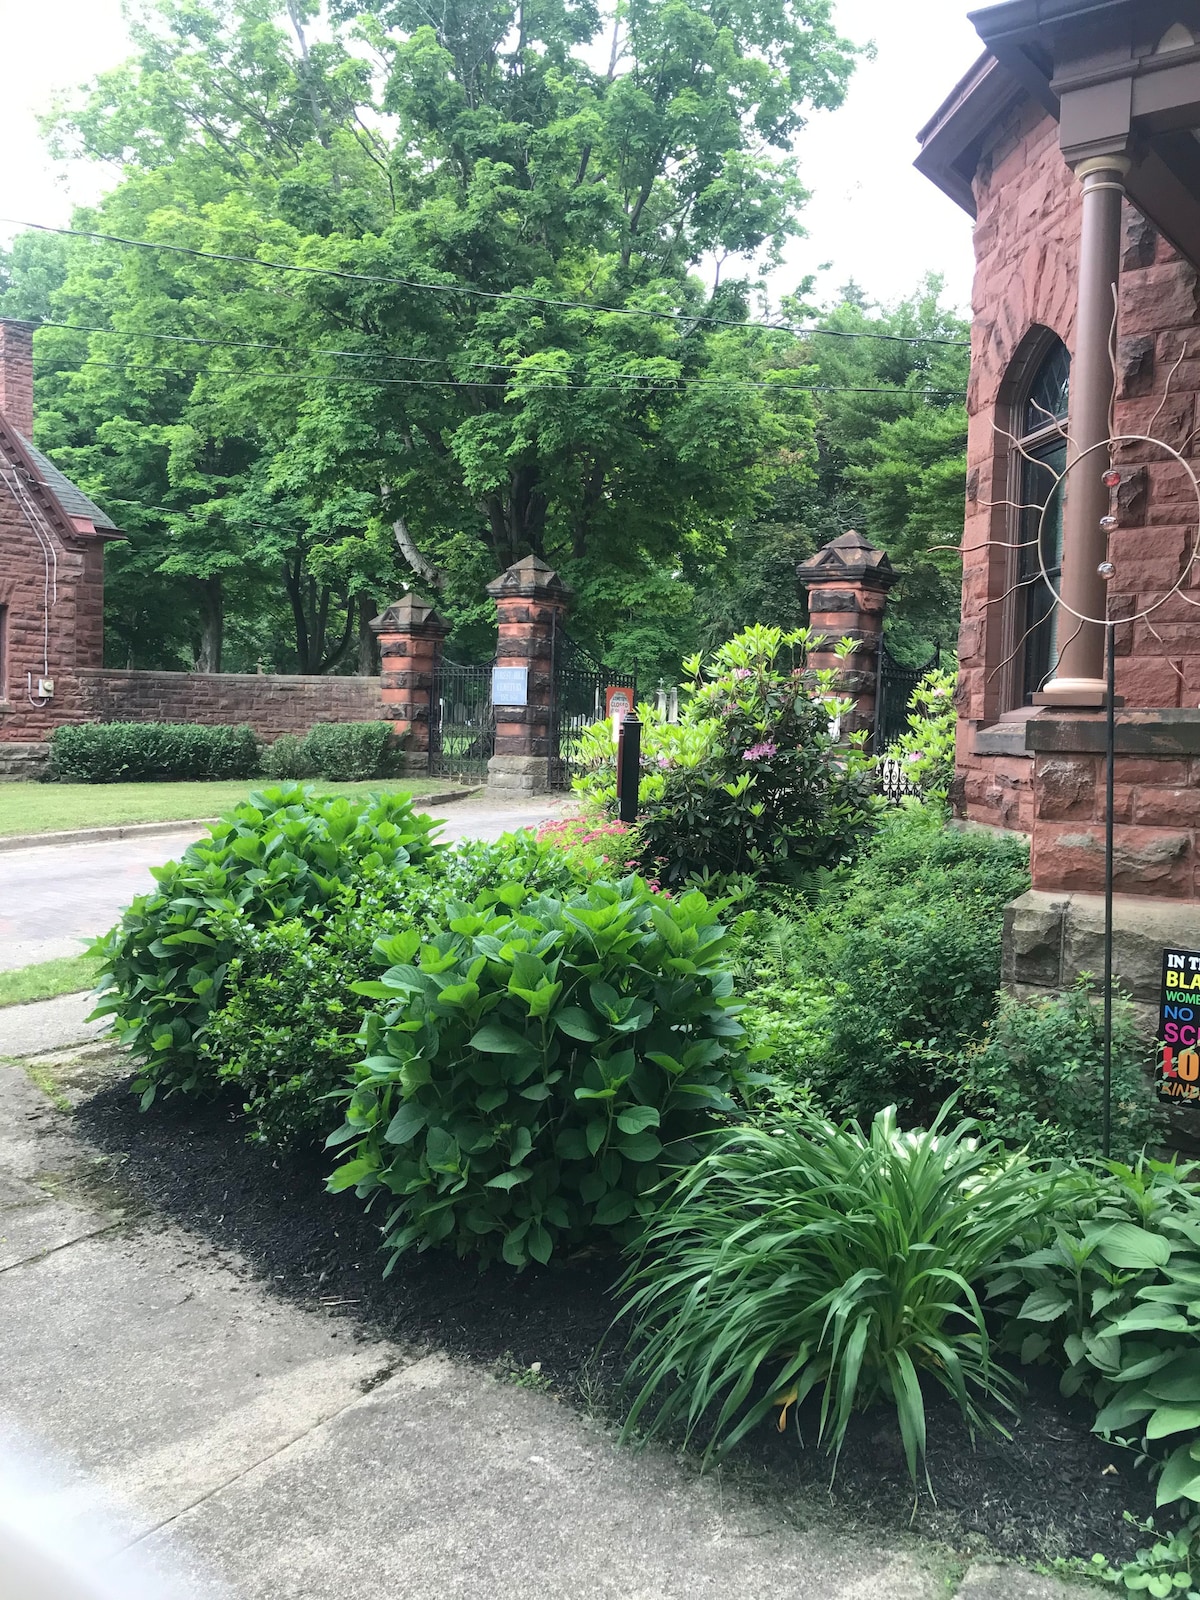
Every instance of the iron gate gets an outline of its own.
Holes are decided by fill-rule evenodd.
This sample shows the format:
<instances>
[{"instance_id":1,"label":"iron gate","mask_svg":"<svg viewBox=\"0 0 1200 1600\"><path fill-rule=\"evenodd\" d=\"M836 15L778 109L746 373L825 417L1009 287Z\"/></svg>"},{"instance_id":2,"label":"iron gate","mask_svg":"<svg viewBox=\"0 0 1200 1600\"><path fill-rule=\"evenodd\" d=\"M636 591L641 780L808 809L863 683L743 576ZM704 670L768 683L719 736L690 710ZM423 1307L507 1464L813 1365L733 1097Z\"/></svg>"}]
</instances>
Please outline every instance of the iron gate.
<instances>
[{"instance_id":1,"label":"iron gate","mask_svg":"<svg viewBox=\"0 0 1200 1600\"><path fill-rule=\"evenodd\" d=\"M890 745L907 731L910 722L909 701L915 688L927 672L940 665L940 644L932 656L922 667L909 667L895 661L885 644L881 642L877 686L873 747L877 760L877 789L891 805L898 805L906 796L920 797L921 790L907 775L901 762L886 755Z\"/></svg>"},{"instance_id":2,"label":"iron gate","mask_svg":"<svg viewBox=\"0 0 1200 1600\"><path fill-rule=\"evenodd\" d=\"M578 765L581 740L586 729L606 716L606 690L612 686L628 690L631 704L637 705L636 675L613 672L563 632L556 631L553 640L553 666L550 729L550 784L553 789L568 789Z\"/></svg>"},{"instance_id":3,"label":"iron gate","mask_svg":"<svg viewBox=\"0 0 1200 1600\"><path fill-rule=\"evenodd\" d=\"M877 756L883 756L889 746L907 730L910 720L908 706L912 694L924 675L940 665L941 651L939 644L929 660L920 667L909 667L895 660L884 641L880 648L878 679L873 737L873 748Z\"/></svg>"},{"instance_id":4,"label":"iron gate","mask_svg":"<svg viewBox=\"0 0 1200 1600\"><path fill-rule=\"evenodd\" d=\"M433 675L430 694L429 769L430 776L477 782L486 781L489 761L494 752L495 722L491 696L492 666L466 666L443 661Z\"/></svg>"}]
</instances>

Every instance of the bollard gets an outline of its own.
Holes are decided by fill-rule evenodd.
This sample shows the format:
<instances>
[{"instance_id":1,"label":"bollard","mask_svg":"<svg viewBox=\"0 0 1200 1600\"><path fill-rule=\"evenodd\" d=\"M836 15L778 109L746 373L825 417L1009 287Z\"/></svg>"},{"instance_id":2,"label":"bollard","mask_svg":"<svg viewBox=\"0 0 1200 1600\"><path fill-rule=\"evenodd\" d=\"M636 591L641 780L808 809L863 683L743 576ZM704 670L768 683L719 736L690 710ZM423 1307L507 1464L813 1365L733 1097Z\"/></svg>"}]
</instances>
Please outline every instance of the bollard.
<instances>
[{"instance_id":1,"label":"bollard","mask_svg":"<svg viewBox=\"0 0 1200 1600\"><path fill-rule=\"evenodd\" d=\"M617 754L617 787L619 820L626 824L633 824L638 816L640 781L641 724L636 715L629 715L622 719L619 732Z\"/></svg>"}]
</instances>

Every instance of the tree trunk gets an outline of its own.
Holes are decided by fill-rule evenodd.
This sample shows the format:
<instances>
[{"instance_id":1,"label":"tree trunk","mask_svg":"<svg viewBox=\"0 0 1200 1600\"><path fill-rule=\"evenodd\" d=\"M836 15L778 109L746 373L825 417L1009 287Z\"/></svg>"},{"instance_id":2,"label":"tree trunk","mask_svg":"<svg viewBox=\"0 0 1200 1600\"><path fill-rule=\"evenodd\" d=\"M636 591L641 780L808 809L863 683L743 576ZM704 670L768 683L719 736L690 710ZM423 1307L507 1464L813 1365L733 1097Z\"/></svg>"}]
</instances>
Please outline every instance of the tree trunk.
<instances>
[{"instance_id":1,"label":"tree trunk","mask_svg":"<svg viewBox=\"0 0 1200 1600\"><path fill-rule=\"evenodd\" d=\"M381 669L377 637L369 626L377 612L377 603L371 595L363 594L358 597L358 676L374 676L379 674Z\"/></svg>"},{"instance_id":2,"label":"tree trunk","mask_svg":"<svg viewBox=\"0 0 1200 1600\"><path fill-rule=\"evenodd\" d=\"M203 673L219 673L222 669L224 613L224 601L221 577L216 576L198 580L200 624L200 640L196 660L196 670Z\"/></svg>"},{"instance_id":3,"label":"tree trunk","mask_svg":"<svg viewBox=\"0 0 1200 1600\"><path fill-rule=\"evenodd\" d=\"M303 601L300 576L300 557L293 562L285 561L283 565L283 577L293 616L297 658L297 672L305 675L309 670L309 632Z\"/></svg>"}]
</instances>

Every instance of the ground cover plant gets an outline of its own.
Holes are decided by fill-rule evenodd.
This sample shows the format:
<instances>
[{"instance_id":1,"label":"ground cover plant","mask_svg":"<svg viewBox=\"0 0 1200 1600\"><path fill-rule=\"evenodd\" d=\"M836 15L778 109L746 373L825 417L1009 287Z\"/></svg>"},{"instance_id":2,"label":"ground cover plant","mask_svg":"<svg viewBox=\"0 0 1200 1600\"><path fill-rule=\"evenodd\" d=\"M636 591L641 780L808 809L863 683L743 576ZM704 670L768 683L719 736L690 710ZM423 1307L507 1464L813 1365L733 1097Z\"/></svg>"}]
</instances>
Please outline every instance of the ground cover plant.
<instances>
[{"instance_id":1,"label":"ground cover plant","mask_svg":"<svg viewBox=\"0 0 1200 1600\"><path fill-rule=\"evenodd\" d=\"M679 1424L686 1440L704 1432L707 1456L725 1453L777 1407L780 1423L813 1392L820 1398L818 1438L836 1460L853 1413L881 1398L894 1406L914 1483L923 1469L926 1433L922 1378L947 1390L972 1426L1000 1427L1017 1385L994 1356L989 1328L974 1287L1016 1237L1052 1203L1053 1186L1022 1158L1005 1159L1000 1146L981 1141L969 1120L950 1127L944 1111L928 1131L902 1134L890 1108L878 1114L867 1131L805 1113L787 1127L734 1132L686 1172L658 1212L650 1217L625 1286L635 1395L625 1428L653 1435Z\"/></svg>"},{"instance_id":2,"label":"ground cover plant","mask_svg":"<svg viewBox=\"0 0 1200 1600\"><path fill-rule=\"evenodd\" d=\"M595 883L567 897L531 896L523 884L510 883L472 905L451 906L445 932L430 940L410 931L379 946L396 963L376 982L355 987L385 1004L365 1022L366 1057L356 1069L345 1125L330 1141L348 1148L330 1185L384 1203L383 1230L393 1260L408 1249L438 1244L519 1267L600 1235L623 1244L655 1210L657 1188L666 1173L695 1159L695 1138L713 1127L713 1114L732 1110L743 1032L731 1008L732 981L722 957L727 937L716 909L697 891L668 902L635 876L614 884Z\"/></svg>"},{"instance_id":3,"label":"ground cover plant","mask_svg":"<svg viewBox=\"0 0 1200 1600\"><path fill-rule=\"evenodd\" d=\"M250 727L213 726L148 722L144 723L84 723L60 726L51 734L49 778L65 782L104 783L175 779L212 780L249 777L260 769L261 743Z\"/></svg>"},{"instance_id":4,"label":"ground cover plant","mask_svg":"<svg viewBox=\"0 0 1200 1600\"><path fill-rule=\"evenodd\" d=\"M136 1086L148 1105L160 1091L194 1090L206 1077L200 1046L221 994L240 931L298 917L315 926L359 873L427 861L438 850L433 819L416 814L409 795L372 795L357 801L294 787L263 790L236 807L178 860L153 870L158 888L135 899L118 924L90 948L102 962L96 1016L111 1016L116 1037L129 1048L140 1069Z\"/></svg>"},{"instance_id":5,"label":"ground cover plant","mask_svg":"<svg viewBox=\"0 0 1200 1600\"><path fill-rule=\"evenodd\" d=\"M1071 1187L1052 1215L1034 1223L1021 1235L1024 1248L992 1275L989 1292L1006 1320L1009 1340L1027 1361L1050 1359L1062 1364L1064 1392L1087 1392L1097 1403L1096 1429L1115 1437L1139 1439L1158 1475L1158 1504L1200 1500L1200 1193L1196 1186L1197 1169L1143 1157L1131 1165L1113 1161L1090 1163L1072 1170Z\"/></svg>"},{"instance_id":6,"label":"ground cover plant","mask_svg":"<svg viewBox=\"0 0 1200 1600\"><path fill-rule=\"evenodd\" d=\"M1087 1158L1102 1149L1103 1109L1102 1079L1103 1009L1092 980L1084 975L1072 990L1049 999L1022 1001L1002 992L996 1015L981 1038L967 1048L962 1065L965 1105L1007 1144L1045 1156ZM1111 1153L1120 1159L1133 1162L1146 1147L1161 1143L1166 1121L1154 1093L1150 1069L1154 1051L1140 1032L1131 1001L1118 993L1113 1000Z\"/></svg>"}]
</instances>

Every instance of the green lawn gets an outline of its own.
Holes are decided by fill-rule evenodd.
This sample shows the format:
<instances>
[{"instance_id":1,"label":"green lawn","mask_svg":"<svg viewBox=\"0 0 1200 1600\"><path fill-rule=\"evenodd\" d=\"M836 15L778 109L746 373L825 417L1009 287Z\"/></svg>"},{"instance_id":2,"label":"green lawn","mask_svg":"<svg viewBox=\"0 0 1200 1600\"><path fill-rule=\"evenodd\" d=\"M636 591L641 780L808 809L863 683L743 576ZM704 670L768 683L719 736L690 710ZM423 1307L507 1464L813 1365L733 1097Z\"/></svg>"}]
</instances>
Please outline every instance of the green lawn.
<instances>
[{"instance_id":1,"label":"green lawn","mask_svg":"<svg viewBox=\"0 0 1200 1600\"><path fill-rule=\"evenodd\" d=\"M258 788L266 787L267 779L208 782L178 782L111 784L34 784L23 782L0 782L0 836L37 833L144 822L181 821L217 816ZM321 793L364 793L375 789L419 795L452 790L457 786L443 779L407 779L344 783L310 782Z\"/></svg>"},{"instance_id":2,"label":"green lawn","mask_svg":"<svg viewBox=\"0 0 1200 1600\"><path fill-rule=\"evenodd\" d=\"M8 971L0 971L0 1007L51 998L55 996L89 990L94 986L100 965L97 959L84 955L65 957Z\"/></svg>"}]
</instances>

